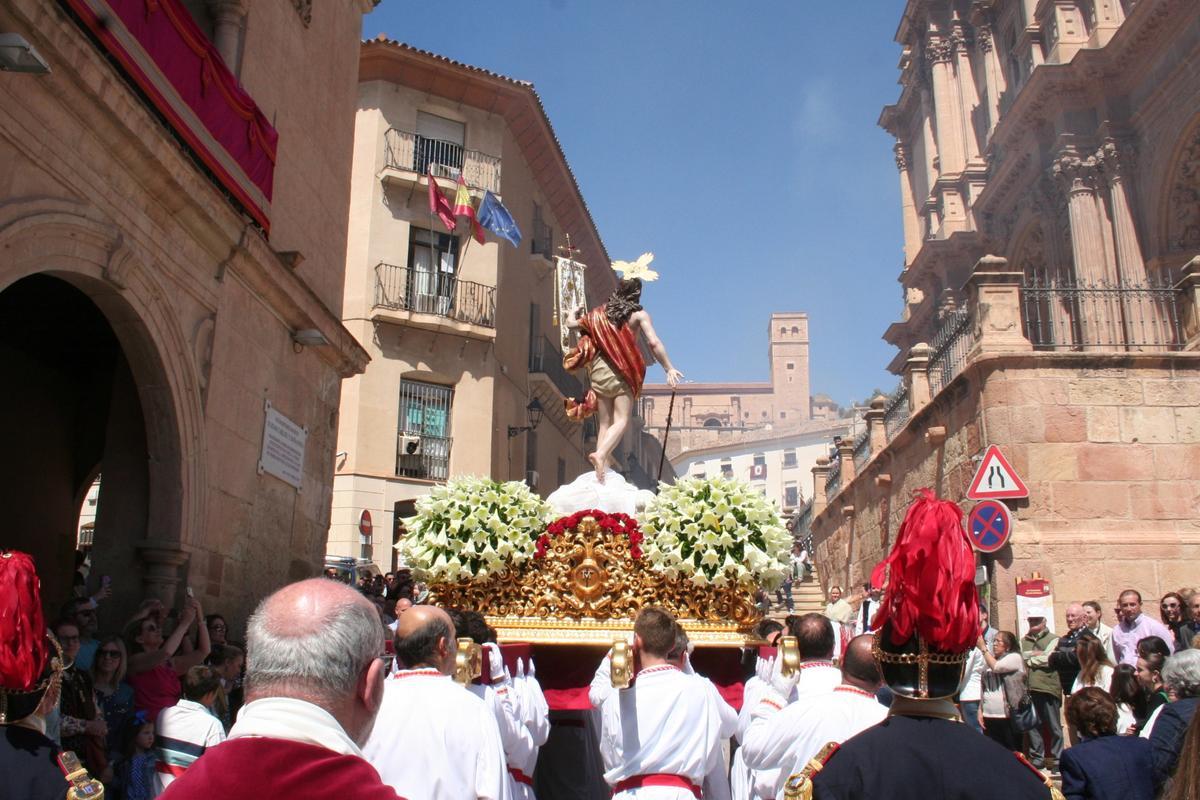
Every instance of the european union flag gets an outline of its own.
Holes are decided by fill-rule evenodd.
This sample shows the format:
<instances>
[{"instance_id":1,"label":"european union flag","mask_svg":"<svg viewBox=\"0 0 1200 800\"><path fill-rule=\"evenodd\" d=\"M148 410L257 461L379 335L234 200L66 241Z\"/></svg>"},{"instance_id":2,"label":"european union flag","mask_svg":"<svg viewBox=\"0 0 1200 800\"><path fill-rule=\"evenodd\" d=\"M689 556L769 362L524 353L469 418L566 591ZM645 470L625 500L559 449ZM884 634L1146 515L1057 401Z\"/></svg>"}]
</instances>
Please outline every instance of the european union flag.
<instances>
[{"instance_id":1,"label":"european union flag","mask_svg":"<svg viewBox=\"0 0 1200 800\"><path fill-rule=\"evenodd\" d=\"M486 191L481 201L478 213L478 220L481 225L488 230L507 240L515 246L519 246L522 235L511 214L503 205L490 191Z\"/></svg>"}]
</instances>

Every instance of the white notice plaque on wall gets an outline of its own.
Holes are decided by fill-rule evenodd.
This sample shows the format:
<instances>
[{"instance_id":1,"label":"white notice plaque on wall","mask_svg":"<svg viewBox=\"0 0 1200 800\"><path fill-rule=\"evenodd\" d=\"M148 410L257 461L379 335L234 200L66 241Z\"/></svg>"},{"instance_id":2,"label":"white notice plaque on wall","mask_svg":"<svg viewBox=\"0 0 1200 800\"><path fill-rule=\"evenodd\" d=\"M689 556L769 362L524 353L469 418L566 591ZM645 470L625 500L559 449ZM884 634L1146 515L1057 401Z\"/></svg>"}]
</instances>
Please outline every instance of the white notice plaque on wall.
<instances>
[{"instance_id":1,"label":"white notice plaque on wall","mask_svg":"<svg viewBox=\"0 0 1200 800\"><path fill-rule=\"evenodd\" d=\"M258 474L269 473L300 490L303 474L304 454L308 432L307 428L298 425L282 414L274 410L270 401L265 401L265 423L260 460L258 464Z\"/></svg>"}]
</instances>

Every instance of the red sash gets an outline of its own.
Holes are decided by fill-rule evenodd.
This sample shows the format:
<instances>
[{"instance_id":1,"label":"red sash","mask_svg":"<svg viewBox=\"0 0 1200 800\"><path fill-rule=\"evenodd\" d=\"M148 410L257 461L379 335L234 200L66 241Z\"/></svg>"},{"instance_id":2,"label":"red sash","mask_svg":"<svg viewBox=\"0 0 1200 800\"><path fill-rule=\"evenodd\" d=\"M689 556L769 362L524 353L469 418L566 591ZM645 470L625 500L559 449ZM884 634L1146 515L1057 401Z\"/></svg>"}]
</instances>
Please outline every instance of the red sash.
<instances>
[{"instance_id":1,"label":"red sash","mask_svg":"<svg viewBox=\"0 0 1200 800\"><path fill-rule=\"evenodd\" d=\"M533 786L533 780L517 768L509 766L508 771L513 778L518 782L529 786Z\"/></svg>"},{"instance_id":2,"label":"red sash","mask_svg":"<svg viewBox=\"0 0 1200 800\"><path fill-rule=\"evenodd\" d=\"M682 776L671 774L648 774L630 777L617 783L614 789L614 794L629 790L646 786L659 786L680 788L689 790L697 800L701 800L702 796L701 788Z\"/></svg>"},{"instance_id":3,"label":"red sash","mask_svg":"<svg viewBox=\"0 0 1200 800\"><path fill-rule=\"evenodd\" d=\"M646 371L646 366L635 335L627 323L619 327L614 326L608 319L605 312L605 306L601 305L583 317L580 321L583 330L591 340L597 351L595 357L605 357L612 368L623 378L630 388L635 398L640 395ZM592 359L585 355L584 364ZM586 345L581 345L586 353Z\"/></svg>"}]
</instances>

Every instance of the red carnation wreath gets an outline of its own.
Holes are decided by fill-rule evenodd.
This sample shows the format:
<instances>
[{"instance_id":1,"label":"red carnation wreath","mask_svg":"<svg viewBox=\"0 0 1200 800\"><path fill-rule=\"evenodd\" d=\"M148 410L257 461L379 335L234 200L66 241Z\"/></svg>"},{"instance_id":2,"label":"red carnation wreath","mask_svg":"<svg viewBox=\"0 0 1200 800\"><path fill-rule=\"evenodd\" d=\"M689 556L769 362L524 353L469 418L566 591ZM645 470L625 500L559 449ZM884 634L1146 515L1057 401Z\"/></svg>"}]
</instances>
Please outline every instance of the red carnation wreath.
<instances>
[{"instance_id":1,"label":"red carnation wreath","mask_svg":"<svg viewBox=\"0 0 1200 800\"><path fill-rule=\"evenodd\" d=\"M539 558L546 556L552 536L561 536L567 531L576 528L585 517L592 517L603 531L613 536L626 535L629 542L630 554L635 560L643 557L640 545L644 537L640 530L638 523L633 517L622 513L608 513L594 509L579 511L571 515L563 517L548 525L545 532L537 538L535 556Z\"/></svg>"}]
</instances>

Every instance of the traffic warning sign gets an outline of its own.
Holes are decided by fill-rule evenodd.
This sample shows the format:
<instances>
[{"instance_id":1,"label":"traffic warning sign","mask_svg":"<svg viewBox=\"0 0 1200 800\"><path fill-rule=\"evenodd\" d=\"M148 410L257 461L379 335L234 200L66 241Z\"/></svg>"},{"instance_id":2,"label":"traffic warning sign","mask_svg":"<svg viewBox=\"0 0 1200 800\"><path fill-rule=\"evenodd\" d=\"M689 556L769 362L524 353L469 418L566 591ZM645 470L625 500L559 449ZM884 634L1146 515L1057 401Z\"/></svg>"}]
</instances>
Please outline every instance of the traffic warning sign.
<instances>
[{"instance_id":1,"label":"traffic warning sign","mask_svg":"<svg viewBox=\"0 0 1200 800\"><path fill-rule=\"evenodd\" d=\"M1002 502L991 500L983 500L974 507L968 517L967 531L970 541L977 551L985 553L993 553L1001 549L1008 541L1012 531L1012 520L1010 512Z\"/></svg>"},{"instance_id":2,"label":"traffic warning sign","mask_svg":"<svg viewBox=\"0 0 1200 800\"><path fill-rule=\"evenodd\" d=\"M987 450L973 479L967 494L968 498L977 500L986 499L1021 499L1030 496L1027 487L996 445L991 445Z\"/></svg>"}]
</instances>

